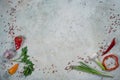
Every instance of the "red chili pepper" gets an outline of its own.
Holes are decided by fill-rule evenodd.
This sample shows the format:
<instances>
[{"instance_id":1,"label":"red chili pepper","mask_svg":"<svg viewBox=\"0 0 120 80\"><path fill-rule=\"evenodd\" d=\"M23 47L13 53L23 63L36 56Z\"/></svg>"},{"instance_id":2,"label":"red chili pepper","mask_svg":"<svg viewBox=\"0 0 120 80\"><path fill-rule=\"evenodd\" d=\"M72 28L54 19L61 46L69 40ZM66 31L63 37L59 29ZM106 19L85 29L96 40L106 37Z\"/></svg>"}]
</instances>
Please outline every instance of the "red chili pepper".
<instances>
[{"instance_id":1,"label":"red chili pepper","mask_svg":"<svg viewBox=\"0 0 120 80\"><path fill-rule=\"evenodd\" d=\"M14 38L15 46L16 50L18 50L20 48L23 41L23 37L22 36L18 36Z\"/></svg>"},{"instance_id":2,"label":"red chili pepper","mask_svg":"<svg viewBox=\"0 0 120 80\"><path fill-rule=\"evenodd\" d=\"M114 37L111 43L108 48L104 51L103 50L102 56L108 52L115 46L116 42L115 38Z\"/></svg>"},{"instance_id":3,"label":"red chili pepper","mask_svg":"<svg viewBox=\"0 0 120 80\"><path fill-rule=\"evenodd\" d=\"M103 62L102 63L106 70L110 71L114 70L119 67L118 57L112 54L109 55L104 57ZM115 66L114 66L110 68L109 69L107 65L106 64L106 60L109 58L111 58L115 60Z\"/></svg>"}]
</instances>

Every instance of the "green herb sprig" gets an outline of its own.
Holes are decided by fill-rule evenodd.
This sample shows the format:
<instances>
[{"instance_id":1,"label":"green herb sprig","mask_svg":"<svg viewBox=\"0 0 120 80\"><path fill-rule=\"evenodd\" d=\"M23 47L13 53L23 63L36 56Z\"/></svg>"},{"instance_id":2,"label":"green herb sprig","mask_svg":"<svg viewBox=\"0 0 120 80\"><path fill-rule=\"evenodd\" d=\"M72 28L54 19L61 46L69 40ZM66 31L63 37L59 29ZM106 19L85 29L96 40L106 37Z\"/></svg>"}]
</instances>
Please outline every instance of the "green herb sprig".
<instances>
[{"instance_id":1,"label":"green herb sprig","mask_svg":"<svg viewBox=\"0 0 120 80\"><path fill-rule=\"evenodd\" d=\"M23 47L25 48L22 48L22 51L20 57L12 61L15 61L20 62L25 64L24 68L23 66L24 72L23 70L24 76L28 76L31 75L34 70L34 66L33 68L34 65L30 59L29 60L29 55L27 54L28 50L27 47Z\"/></svg>"},{"instance_id":2,"label":"green herb sprig","mask_svg":"<svg viewBox=\"0 0 120 80\"><path fill-rule=\"evenodd\" d=\"M113 77L113 76L107 73L99 71L100 70L95 69L88 65L82 62L80 62L80 65L76 66L70 66L71 68L72 69L85 72L97 75L107 77Z\"/></svg>"}]
</instances>

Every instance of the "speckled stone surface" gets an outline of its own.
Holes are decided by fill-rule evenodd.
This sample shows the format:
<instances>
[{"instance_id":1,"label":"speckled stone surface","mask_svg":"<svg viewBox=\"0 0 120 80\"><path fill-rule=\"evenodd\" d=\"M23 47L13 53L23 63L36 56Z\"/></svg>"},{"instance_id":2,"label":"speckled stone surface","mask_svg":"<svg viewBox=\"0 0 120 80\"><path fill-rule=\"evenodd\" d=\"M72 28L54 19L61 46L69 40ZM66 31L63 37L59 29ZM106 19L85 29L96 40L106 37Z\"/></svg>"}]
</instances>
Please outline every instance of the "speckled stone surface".
<instances>
[{"instance_id":1,"label":"speckled stone surface","mask_svg":"<svg viewBox=\"0 0 120 80\"><path fill-rule=\"evenodd\" d=\"M22 69L21 65L20 67L16 74L13 75L8 77L9 79L7 80L119 80L120 68L117 68L117 69L108 73L113 74L114 78L107 78L99 76L89 74L72 70L73 71L66 71L64 67L75 64L77 65L79 61L83 58L88 61L88 57L97 52L102 48L100 47L104 47L108 46L113 38L116 37L117 44L115 46L108 54L113 53L117 55L120 59L120 37L119 39L120 33L120 1L118 0L0 0L0 54L1 58L6 49L9 49L14 47L13 40L15 36L22 35L26 38L25 39L24 43L21 48L25 47L23 46L28 46L28 50L30 57L30 59L34 62L35 66L35 71L29 76L25 78L22 74L19 73ZM7 62L3 64L7 67L5 67L1 65L0 68L1 79L4 80L3 77L6 73L5 71L11 66L10 62ZM100 69L93 61L90 65L99 69ZM16 55L20 55L21 50L18 50Z\"/></svg>"}]
</instances>

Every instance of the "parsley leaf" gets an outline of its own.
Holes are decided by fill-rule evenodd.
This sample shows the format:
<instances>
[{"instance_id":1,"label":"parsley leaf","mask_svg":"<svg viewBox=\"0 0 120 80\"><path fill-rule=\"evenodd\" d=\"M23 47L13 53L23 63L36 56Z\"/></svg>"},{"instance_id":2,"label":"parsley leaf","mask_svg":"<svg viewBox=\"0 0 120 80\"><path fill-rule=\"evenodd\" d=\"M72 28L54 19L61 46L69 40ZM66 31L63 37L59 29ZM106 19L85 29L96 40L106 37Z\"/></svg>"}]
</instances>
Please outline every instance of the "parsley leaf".
<instances>
[{"instance_id":1,"label":"parsley leaf","mask_svg":"<svg viewBox=\"0 0 120 80\"><path fill-rule=\"evenodd\" d=\"M24 68L23 66L24 71L23 72L24 76L26 76L31 75L34 70L34 66L33 68L34 65L30 59L29 60L29 55L27 53L28 51L27 47L23 47L25 48L22 48L22 50L21 54L19 58L15 60L12 61L14 61L21 60L18 62L21 62L25 64Z\"/></svg>"}]
</instances>

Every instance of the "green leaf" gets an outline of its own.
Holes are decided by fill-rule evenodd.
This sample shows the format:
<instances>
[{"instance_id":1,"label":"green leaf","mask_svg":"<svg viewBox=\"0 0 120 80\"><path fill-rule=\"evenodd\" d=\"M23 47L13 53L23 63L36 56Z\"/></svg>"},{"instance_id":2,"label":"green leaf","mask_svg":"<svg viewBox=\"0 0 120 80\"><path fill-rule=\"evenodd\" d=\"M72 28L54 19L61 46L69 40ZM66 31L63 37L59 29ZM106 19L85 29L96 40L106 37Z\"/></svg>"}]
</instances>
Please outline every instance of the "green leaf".
<instances>
[{"instance_id":1,"label":"green leaf","mask_svg":"<svg viewBox=\"0 0 120 80\"><path fill-rule=\"evenodd\" d=\"M27 55L28 50L27 47L27 46L23 48L22 49L21 57Z\"/></svg>"},{"instance_id":2,"label":"green leaf","mask_svg":"<svg viewBox=\"0 0 120 80\"><path fill-rule=\"evenodd\" d=\"M32 70L33 72L34 70L33 66L28 66L28 65L24 67L24 71L23 72L25 76L31 75L32 74Z\"/></svg>"},{"instance_id":3,"label":"green leaf","mask_svg":"<svg viewBox=\"0 0 120 80\"><path fill-rule=\"evenodd\" d=\"M26 76L31 75L34 70L34 66L33 68L34 64L33 65L32 61L30 61L29 56L27 53L28 51L27 46L23 48L22 49L21 55L18 59L12 60L15 61L20 60L20 62L25 63L25 66L23 67L24 71L23 70L24 76Z\"/></svg>"},{"instance_id":4,"label":"green leaf","mask_svg":"<svg viewBox=\"0 0 120 80\"><path fill-rule=\"evenodd\" d=\"M35 65L31 62L33 61L28 60L27 59L25 63L32 66Z\"/></svg>"}]
</instances>

